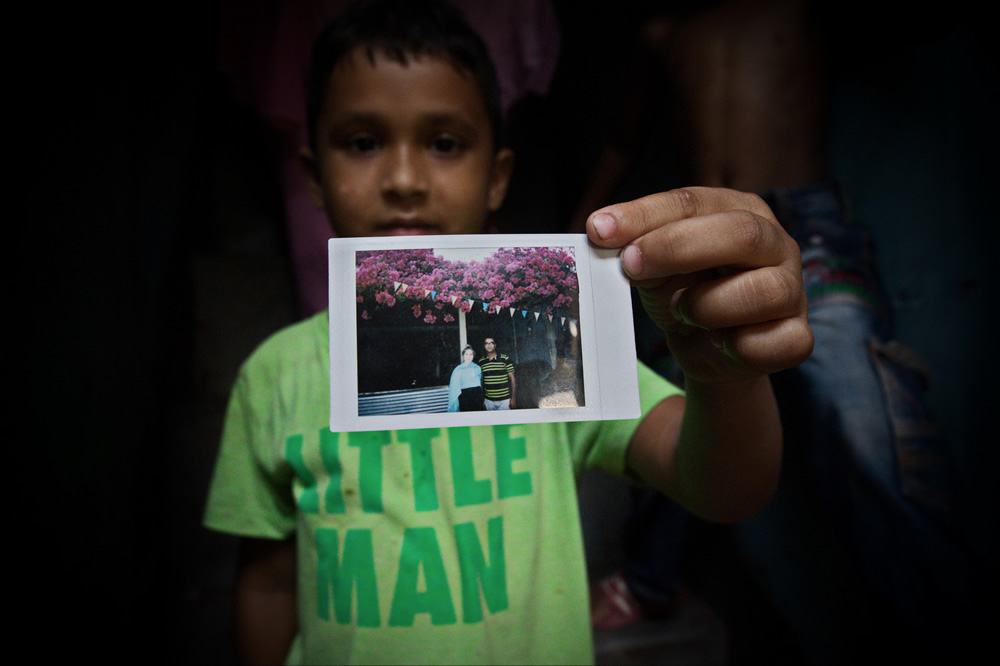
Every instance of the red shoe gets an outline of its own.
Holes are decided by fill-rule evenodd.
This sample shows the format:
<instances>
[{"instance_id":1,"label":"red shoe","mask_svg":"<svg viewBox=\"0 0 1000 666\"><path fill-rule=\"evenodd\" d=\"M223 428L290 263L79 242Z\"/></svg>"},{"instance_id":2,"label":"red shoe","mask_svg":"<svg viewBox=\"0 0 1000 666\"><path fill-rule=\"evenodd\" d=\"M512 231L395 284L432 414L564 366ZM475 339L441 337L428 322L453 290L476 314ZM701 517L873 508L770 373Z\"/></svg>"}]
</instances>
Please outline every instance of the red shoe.
<instances>
[{"instance_id":1,"label":"red shoe","mask_svg":"<svg viewBox=\"0 0 1000 666\"><path fill-rule=\"evenodd\" d=\"M642 603L632 593L628 587L623 573L619 571L593 585L590 590L592 627L596 629L617 629L631 625L646 619L661 620L669 618L691 601L691 594L687 588L682 586L667 606L655 606Z\"/></svg>"},{"instance_id":2,"label":"red shoe","mask_svg":"<svg viewBox=\"0 0 1000 666\"><path fill-rule=\"evenodd\" d=\"M643 619L644 615L641 606L629 590L622 572L617 572L591 586L591 618L593 627L599 629L616 629L636 623Z\"/></svg>"}]
</instances>

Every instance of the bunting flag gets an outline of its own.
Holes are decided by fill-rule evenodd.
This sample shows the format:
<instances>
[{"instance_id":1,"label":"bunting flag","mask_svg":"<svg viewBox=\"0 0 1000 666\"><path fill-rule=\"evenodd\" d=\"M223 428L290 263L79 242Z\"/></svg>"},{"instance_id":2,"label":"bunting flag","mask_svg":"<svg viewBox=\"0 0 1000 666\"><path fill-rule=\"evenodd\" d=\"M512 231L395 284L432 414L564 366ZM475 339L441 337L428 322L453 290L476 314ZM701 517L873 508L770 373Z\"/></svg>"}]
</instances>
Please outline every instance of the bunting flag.
<instances>
[{"instance_id":1,"label":"bunting flag","mask_svg":"<svg viewBox=\"0 0 1000 666\"><path fill-rule=\"evenodd\" d=\"M546 317L549 323L554 322L554 314L525 309L520 309L522 318L526 318L530 312L533 316L536 322L543 313ZM476 300L472 298L464 298L459 295L451 295L446 297L454 307L458 307L459 300L465 300L470 310L475 307ZM480 302L483 312L490 314L499 314L504 307L500 305L492 306L485 300ZM406 283L398 281L392 281L394 293L402 294L407 292L410 286ZM440 292L434 289L421 288L424 298L435 300ZM508 307L510 317L513 317L520 308L514 307ZM567 317L563 316L559 320L562 326L567 326ZM575 328L577 324L575 320L571 320L570 327Z\"/></svg>"},{"instance_id":2,"label":"bunting flag","mask_svg":"<svg viewBox=\"0 0 1000 666\"><path fill-rule=\"evenodd\" d=\"M554 315L550 313L543 313L539 311L520 309L521 316L526 319L530 312L536 322L544 315L551 324L554 320ZM500 313L503 307L499 305L491 307L487 301L481 301L480 304L483 312L496 315ZM568 326L573 330L579 323L575 320L562 316L559 323L563 326ZM404 283L394 282L394 289L399 293L405 292L410 286ZM424 290L424 297L430 296L433 301L439 292L431 290ZM457 307L460 297L456 295L451 296L447 296L453 306ZM470 310L475 307L476 301L473 299L463 299L468 305ZM513 317L518 310L516 307L508 307L510 317Z\"/></svg>"}]
</instances>

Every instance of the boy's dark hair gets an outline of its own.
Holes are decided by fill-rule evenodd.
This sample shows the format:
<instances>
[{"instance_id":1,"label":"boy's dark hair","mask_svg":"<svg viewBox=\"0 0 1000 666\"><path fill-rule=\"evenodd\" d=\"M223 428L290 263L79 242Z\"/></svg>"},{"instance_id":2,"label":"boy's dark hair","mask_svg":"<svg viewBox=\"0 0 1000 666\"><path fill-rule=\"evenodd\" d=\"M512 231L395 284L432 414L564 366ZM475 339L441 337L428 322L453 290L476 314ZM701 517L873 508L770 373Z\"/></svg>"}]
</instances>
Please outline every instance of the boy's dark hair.
<instances>
[{"instance_id":1,"label":"boy's dark hair","mask_svg":"<svg viewBox=\"0 0 1000 666\"><path fill-rule=\"evenodd\" d=\"M358 47L362 47L372 63L377 53L403 65L408 64L410 58L424 55L447 59L459 72L471 74L481 90L491 125L494 150L499 150L502 137L502 124L499 85L494 64L484 43L456 7L440 0L360 0L351 5L322 31L314 45L306 82L307 122L310 147L315 151L317 147L316 126L321 112L329 76L340 60Z\"/></svg>"}]
</instances>

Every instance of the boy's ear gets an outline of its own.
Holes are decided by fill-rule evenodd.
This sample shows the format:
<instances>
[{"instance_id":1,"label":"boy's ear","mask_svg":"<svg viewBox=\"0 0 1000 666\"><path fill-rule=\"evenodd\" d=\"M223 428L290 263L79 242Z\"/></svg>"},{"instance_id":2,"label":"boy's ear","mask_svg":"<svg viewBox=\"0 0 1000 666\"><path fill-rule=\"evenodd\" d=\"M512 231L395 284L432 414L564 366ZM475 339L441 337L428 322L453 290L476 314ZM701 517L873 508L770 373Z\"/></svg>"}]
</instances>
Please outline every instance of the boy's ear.
<instances>
[{"instance_id":1,"label":"boy's ear","mask_svg":"<svg viewBox=\"0 0 1000 666\"><path fill-rule=\"evenodd\" d=\"M307 147L302 147L299 151L299 158L307 179L309 192L315 206L320 210L325 210L324 201L319 172L318 162L312 150Z\"/></svg>"},{"instance_id":2,"label":"boy's ear","mask_svg":"<svg viewBox=\"0 0 1000 666\"><path fill-rule=\"evenodd\" d=\"M503 203L512 175L515 159L514 152L508 148L500 149L494 158L490 176L488 196L488 209L492 212L498 210Z\"/></svg>"}]
</instances>

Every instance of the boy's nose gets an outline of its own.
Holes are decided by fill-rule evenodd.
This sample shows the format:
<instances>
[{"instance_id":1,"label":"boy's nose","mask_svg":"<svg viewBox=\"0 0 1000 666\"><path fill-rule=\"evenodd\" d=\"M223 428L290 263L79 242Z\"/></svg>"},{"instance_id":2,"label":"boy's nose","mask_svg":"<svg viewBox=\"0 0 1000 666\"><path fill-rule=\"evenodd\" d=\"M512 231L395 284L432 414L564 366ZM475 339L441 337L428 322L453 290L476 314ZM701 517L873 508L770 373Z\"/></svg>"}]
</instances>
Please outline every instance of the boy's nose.
<instances>
[{"instance_id":1,"label":"boy's nose","mask_svg":"<svg viewBox=\"0 0 1000 666\"><path fill-rule=\"evenodd\" d=\"M385 171L383 175L382 190L384 196L395 199L406 200L423 197L428 193L428 178L425 161L419 150L409 146L399 146L389 151Z\"/></svg>"}]
</instances>

